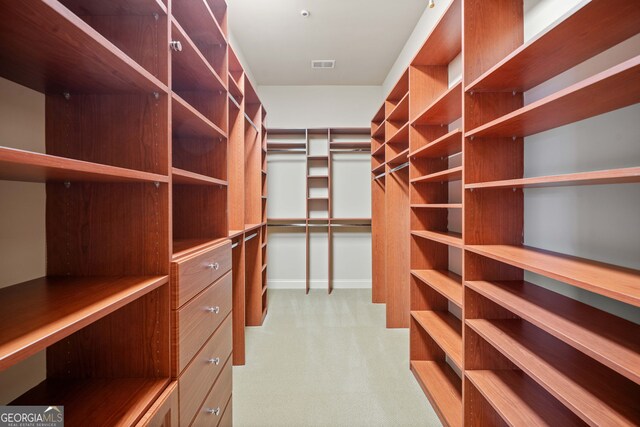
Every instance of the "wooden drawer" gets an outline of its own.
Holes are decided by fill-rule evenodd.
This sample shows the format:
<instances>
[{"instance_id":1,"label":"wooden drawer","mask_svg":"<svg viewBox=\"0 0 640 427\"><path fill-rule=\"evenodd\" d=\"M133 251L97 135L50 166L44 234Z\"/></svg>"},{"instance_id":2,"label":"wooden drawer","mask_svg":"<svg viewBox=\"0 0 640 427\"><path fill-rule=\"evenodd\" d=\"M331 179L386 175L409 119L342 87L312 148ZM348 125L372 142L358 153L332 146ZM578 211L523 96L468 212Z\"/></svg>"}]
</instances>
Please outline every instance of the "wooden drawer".
<instances>
[{"instance_id":1,"label":"wooden drawer","mask_svg":"<svg viewBox=\"0 0 640 427\"><path fill-rule=\"evenodd\" d=\"M211 338L196 356L181 376L179 382L180 412L180 425L188 426L196 414L199 408L221 371L232 350L232 316L229 315Z\"/></svg>"},{"instance_id":2,"label":"wooden drawer","mask_svg":"<svg viewBox=\"0 0 640 427\"><path fill-rule=\"evenodd\" d=\"M183 258L171 264L172 296L172 308L177 309L182 306L208 286L228 272L231 268L231 243L227 240L223 244L213 247Z\"/></svg>"},{"instance_id":3,"label":"wooden drawer","mask_svg":"<svg viewBox=\"0 0 640 427\"><path fill-rule=\"evenodd\" d=\"M174 312L176 317L177 337L178 348L176 352L177 358L178 372L182 372L187 365L199 351L230 312L232 305L232 277L230 271L225 276L206 289L182 308Z\"/></svg>"},{"instance_id":4,"label":"wooden drawer","mask_svg":"<svg viewBox=\"0 0 640 427\"><path fill-rule=\"evenodd\" d=\"M137 424L136 427L178 427L178 391L176 382L172 382Z\"/></svg>"},{"instance_id":5,"label":"wooden drawer","mask_svg":"<svg viewBox=\"0 0 640 427\"><path fill-rule=\"evenodd\" d=\"M219 427L231 427L233 423L232 410L232 398L230 397L223 415L218 426Z\"/></svg>"},{"instance_id":6,"label":"wooden drawer","mask_svg":"<svg viewBox=\"0 0 640 427\"><path fill-rule=\"evenodd\" d=\"M217 427L223 417L223 413L232 393L232 361L229 357L219 377L198 413L191 426L197 427L202 426Z\"/></svg>"}]
</instances>

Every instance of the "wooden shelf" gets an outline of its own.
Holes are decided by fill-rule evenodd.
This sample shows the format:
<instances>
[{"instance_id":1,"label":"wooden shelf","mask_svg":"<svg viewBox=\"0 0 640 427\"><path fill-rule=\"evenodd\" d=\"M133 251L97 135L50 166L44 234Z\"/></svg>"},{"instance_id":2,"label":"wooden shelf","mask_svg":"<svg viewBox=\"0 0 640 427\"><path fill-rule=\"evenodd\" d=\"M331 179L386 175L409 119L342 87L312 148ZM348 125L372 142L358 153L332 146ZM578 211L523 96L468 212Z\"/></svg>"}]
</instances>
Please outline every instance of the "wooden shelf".
<instances>
[{"instance_id":1,"label":"wooden shelf","mask_svg":"<svg viewBox=\"0 0 640 427\"><path fill-rule=\"evenodd\" d=\"M307 179L327 179L330 177L327 175L307 175Z\"/></svg>"},{"instance_id":2,"label":"wooden shelf","mask_svg":"<svg viewBox=\"0 0 640 427\"><path fill-rule=\"evenodd\" d=\"M364 223L368 223L370 224L372 220L371 218L330 218L330 222L332 223L339 224L345 224L356 223L360 224Z\"/></svg>"},{"instance_id":3,"label":"wooden shelf","mask_svg":"<svg viewBox=\"0 0 640 427\"><path fill-rule=\"evenodd\" d=\"M82 92L88 93L113 92L168 93L167 86L143 68L63 5L56 1L38 1L27 4L20 2L9 2L3 6L3 17L0 23L0 76L43 93ZM153 2L148 3L154 8Z\"/></svg>"},{"instance_id":4,"label":"wooden shelf","mask_svg":"<svg viewBox=\"0 0 640 427\"><path fill-rule=\"evenodd\" d=\"M373 169L372 170L372 174L377 175L384 172L385 170L386 163L383 162L383 163Z\"/></svg>"},{"instance_id":5,"label":"wooden shelf","mask_svg":"<svg viewBox=\"0 0 640 427\"><path fill-rule=\"evenodd\" d=\"M52 402L65 407L65 425L72 426L80 426L87 425L87 420L93 420L92 424L98 423L102 425L134 425L161 394L169 382L169 378L126 378L122 379L46 380L12 402L11 405L48 405Z\"/></svg>"},{"instance_id":6,"label":"wooden shelf","mask_svg":"<svg viewBox=\"0 0 640 427\"><path fill-rule=\"evenodd\" d=\"M372 133L372 137L378 137L382 136L384 139L385 129L385 124L383 121L380 126Z\"/></svg>"},{"instance_id":7,"label":"wooden shelf","mask_svg":"<svg viewBox=\"0 0 640 427\"><path fill-rule=\"evenodd\" d=\"M317 200L328 201L329 199L328 195L323 197L307 197L307 200Z\"/></svg>"},{"instance_id":8,"label":"wooden shelf","mask_svg":"<svg viewBox=\"0 0 640 427\"><path fill-rule=\"evenodd\" d=\"M307 159L310 160L327 160L328 162L329 156L323 155L325 156L314 155L312 156L307 156Z\"/></svg>"},{"instance_id":9,"label":"wooden shelf","mask_svg":"<svg viewBox=\"0 0 640 427\"><path fill-rule=\"evenodd\" d=\"M416 117L412 122L413 126L424 125L440 125L449 124L462 116L462 83L460 81L446 91Z\"/></svg>"},{"instance_id":10,"label":"wooden shelf","mask_svg":"<svg viewBox=\"0 0 640 427\"><path fill-rule=\"evenodd\" d=\"M411 179L410 182L413 183L444 182L456 181L462 179L462 166L452 168L423 176Z\"/></svg>"},{"instance_id":11,"label":"wooden shelf","mask_svg":"<svg viewBox=\"0 0 640 427\"><path fill-rule=\"evenodd\" d=\"M611 184L634 183L640 182L640 167L625 168L586 172L574 173L558 175L496 181L476 183L464 185L466 189L499 188L535 188L569 186L590 185L606 185Z\"/></svg>"},{"instance_id":12,"label":"wooden shelf","mask_svg":"<svg viewBox=\"0 0 640 427\"><path fill-rule=\"evenodd\" d=\"M465 91L509 91L524 92L561 73L636 34L640 20L640 13L636 4L630 1L621 0L609 1L598 0L581 2L553 23L546 30L518 48L467 86Z\"/></svg>"},{"instance_id":13,"label":"wooden shelf","mask_svg":"<svg viewBox=\"0 0 640 427\"><path fill-rule=\"evenodd\" d=\"M410 153L410 157L414 158L438 158L448 156L462 152L462 133L460 129L456 129L424 146L415 150L413 153Z\"/></svg>"},{"instance_id":14,"label":"wooden shelf","mask_svg":"<svg viewBox=\"0 0 640 427\"><path fill-rule=\"evenodd\" d=\"M212 247L224 241L227 237L218 238L182 239L173 239L173 252L172 259L175 260L210 247Z\"/></svg>"},{"instance_id":15,"label":"wooden shelf","mask_svg":"<svg viewBox=\"0 0 640 427\"><path fill-rule=\"evenodd\" d=\"M448 232L440 231L411 231L412 235L434 241L447 245L455 247L462 248L463 244L462 239L462 235L459 233L447 231Z\"/></svg>"},{"instance_id":16,"label":"wooden shelf","mask_svg":"<svg viewBox=\"0 0 640 427\"><path fill-rule=\"evenodd\" d=\"M112 166L25 151L6 147L0 147L0 180L35 182L43 183L53 181L110 182L168 182L167 176Z\"/></svg>"},{"instance_id":17,"label":"wooden shelf","mask_svg":"<svg viewBox=\"0 0 640 427\"><path fill-rule=\"evenodd\" d=\"M407 148L388 161L387 164L392 167L405 163L409 160L408 159L409 148Z\"/></svg>"},{"instance_id":18,"label":"wooden shelf","mask_svg":"<svg viewBox=\"0 0 640 427\"><path fill-rule=\"evenodd\" d=\"M239 102L243 97L244 96L242 92L242 90L235 79L231 73L229 73L228 78L228 90L231 95Z\"/></svg>"},{"instance_id":19,"label":"wooden shelf","mask_svg":"<svg viewBox=\"0 0 640 427\"><path fill-rule=\"evenodd\" d=\"M453 369L443 362L427 361L410 361L410 368L434 409L442 422L446 426L462 426L462 387L461 380L453 370Z\"/></svg>"},{"instance_id":20,"label":"wooden shelf","mask_svg":"<svg viewBox=\"0 0 640 427\"><path fill-rule=\"evenodd\" d=\"M223 44L227 44L226 38L207 1L175 0L172 5L172 13L193 40L205 46L211 46Z\"/></svg>"},{"instance_id":21,"label":"wooden shelf","mask_svg":"<svg viewBox=\"0 0 640 427\"><path fill-rule=\"evenodd\" d=\"M460 203L446 203L444 204L412 204L410 207L413 209L462 209L462 204Z\"/></svg>"},{"instance_id":22,"label":"wooden shelf","mask_svg":"<svg viewBox=\"0 0 640 427\"><path fill-rule=\"evenodd\" d=\"M453 1L442 16L431 32L427 37L425 42L412 61L410 65L447 65L461 52L462 44L462 1Z\"/></svg>"},{"instance_id":23,"label":"wooden shelf","mask_svg":"<svg viewBox=\"0 0 640 427\"><path fill-rule=\"evenodd\" d=\"M397 122L407 122L409 113L409 93L407 93L398 103L388 116L386 120L392 122L390 121Z\"/></svg>"},{"instance_id":24,"label":"wooden shelf","mask_svg":"<svg viewBox=\"0 0 640 427\"><path fill-rule=\"evenodd\" d=\"M162 16L167 15L167 9L161 0L112 0L108 2L89 2L82 0L66 0L63 2L65 6L79 15L86 15L109 16L120 15L124 16L129 15L151 15L155 13Z\"/></svg>"},{"instance_id":25,"label":"wooden shelf","mask_svg":"<svg viewBox=\"0 0 640 427\"><path fill-rule=\"evenodd\" d=\"M473 385L509 426L580 426L585 425L580 419L554 398L545 392L520 371L510 370L499 370L495 371L481 370L467 370L465 375Z\"/></svg>"},{"instance_id":26,"label":"wooden shelf","mask_svg":"<svg viewBox=\"0 0 640 427\"><path fill-rule=\"evenodd\" d=\"M575 286L636 306L640 306L640 271L586 259L525 246L495 245L466 245L465 249L496 260Z\"/></svg>"},{"instance_id":27,"label":"wooden shelf","mask_svg":"<svg viewBox=\"0 0 640 427\"><path fill-rule=\"evenodd\" d=\"M462 328L460 320L448 312L430 311L412 311L411 315L431 337L447 355L458 368L462 369Z\"/></svg>"},{"instance_id":28,"label":"wooden shelf","mask_svg":"<svg viewBox=\"0 0 640 427\"><path fill-rule=\"evenodd\" d=\"M515 111L476 128L466 133L465 137L522 137L534 134L595 116L640 102L640 86L628 83L640 79L640 55L622 63Z\"/></svg>"},{"instance_id":29,"label":"wooden shelf","mask_svg":"<svg viewBox=\"0 0 640 427\"><path fill-rule=\"evenodd\" d=\"M228 182L220 179L210 177L196 173L172 167L172 182L175 184L194 185L217 186L228 186Z\"/></svg>"},{"instance_id":30,"label":"wooden shelf","mask_svg":"<svg viewBox=\"0 0 640 427\"><path fill-rule=\"evenodd\" d=\"M640 409L637 404L638 385L620 376L612 374L610 370L589 357L579 352L528 323L520 320L499 320L467 319L466 324L504 355L541 386L568 407L585 422L592 425L634 425L640 421Z\"/></svg>"},{"instance_id":31,"label":"wooden shelf","mask_svg":"<svg viewBox=\"0 0 640 427\"><path fill-rule=\"evenodd\" d=\"M384 156L386 144L384 143L383 143L370 154L373 156L377 156L381 154L383 154Z\"/></svg>"},{"instance_id":32,"label":"wooden shelf","mask_svg":"<svg viewBox=\"0 0 640 427\"><path fill-rule=\"evenodd\" d=\"M408 144L409 138L409 123L407 122L391 136L387 139L386 144Z\"/></svg>"},{"instance_id":33,"label":"wooden shelf","mask_svg":"<svg viewBox=\"0 0 640 427\"><path fill-rule=\"evenodd\" d=\"M227 138L226 133L180 97L176 93L172 93L172 131L175 136L203 138Z\"/></svg>"},{"instance_id":34,"label":"wooden shelf","mask_svg":"<svg viewBox=\"0 0 640 427\"><path fill-rule=\"evenodd\" d=\"M0 289L0 299L3 309L0 313L0 323L4 326L0 344L0 371L7 368L113 312L140 297L167 283L168 276L125 276L121 277L43 277Z\"/></svg>"},{"instance_id":35,"label":"wooden shelf","mask_svg":"<svg viewBox=\"0 0 640 427\"><path fill-rule=\"evenodd\" d=\"M443 270L411 270L411 274L419 280L429 286L457 306L462 308L463 296L462 278L458 275L452 272Z\"/></svg>"},{"instance_id":36,"label":"wooden shelf","mask_svg":"<svg viewBox=\"0 0 640 427\"><path fill-rule=\"evenodd\" d=\"M221 78L211 66L199 50L180 25L172 18L172 29L171 33L172 41L179 41L182 45L182 51L176 52L172 52L171 57L172 71L172 90L179 90L218 91L227 91L226 85Z\"/></svg>"},{"instance_id":37,"label":"wooden shelf","mask_svg":"<svg viewBox=\"0 0 640 427\"><path fill-rule=\"evenodd\" d=\"M505 308L527 321L635 382L640 384L640 326L628 321L556 293L526 282L508 282L472 281L466 282L466 286Z\"/></svg>"}]
</instances>

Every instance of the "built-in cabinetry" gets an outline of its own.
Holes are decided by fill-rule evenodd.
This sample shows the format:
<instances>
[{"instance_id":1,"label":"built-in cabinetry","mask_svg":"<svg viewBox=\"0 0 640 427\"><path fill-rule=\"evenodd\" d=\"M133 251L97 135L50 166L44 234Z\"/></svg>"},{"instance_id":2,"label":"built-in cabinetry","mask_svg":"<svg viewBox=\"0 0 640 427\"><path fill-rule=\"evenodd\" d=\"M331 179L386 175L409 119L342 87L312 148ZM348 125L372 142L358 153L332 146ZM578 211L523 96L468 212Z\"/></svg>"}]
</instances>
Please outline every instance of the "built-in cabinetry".
<instances>
[{"instance_id":1,"label":"built-in cabinetry","mask_svg":"<svg viewBox=\"0 0 640 427\"><path fill-rule=\"evenodd\" d=\"M310 284L313 256L312 242L316 236L326 235L328 249L327 260L327 289L330 294L333 289L333 270L332 239L334 229L338 227L370 227L370 218L340 218L334 216L332 202L332 166L335 153L356 152L370 152L368 129L352 128L318 128L314 129L270 129L267 144L268 152L272 154L288 154L301 156L305 169L304 204L304 210L297 215L293 214L278 218L268 218L268 224L273 227L300 228L305 229L305 287L307 294L311 288ZM316 259L325 258L316 254Z\"/></svg>"},{"instance_id":2,"label":"built-in cabinetry","mask_svg":"<svg viewBox=\"0 0 640 427\"><path fill-rule=\"evenodd\" d=\"M244 319L233 318L232 307L247 318L247 325L258 324L267 310L262 277L266 240L265 213L266 113L227 42L227 6L223 0L175 0L169 3L158 0L110 1L39 0L26 3L7 3L0 18L0 76L45 95L45 150L25 151L13 141L0 141L0 180L41 183L46 193L46 276L0 289L0 371L13 367L42 350L46 351L46 380L17 398L13 404L64 404L66 425L231 425L231 347L236 337L238 361L244 360ZM245 285L244 277L256 277ZM240 256L236 245L242 240Z\"/></svg>"},{"instance_id":3,"label":"built-in cabinetry","mask_svg":"<svg viewBox=\"0 0 640 427\"><path fill-rule=\"evenodd\" d=\"M444 425L636 425L640 420L636 396L640 394L640 326L526 280L524 275L533 273L637 308L640 304L640 271L525 245L525 190L542 187L640 183L640 169L636 167L525 177L525 137L635 104L640 101L640 58L621 56L617 64L563 87L559 84L547 95L529 102L524 93L609 48L639 34L640 9L635 1L583 1L547 28L524 42L524 6L522 1L453 0L372 122L372 177L374 268L374 302L386 302L388 317L406 319L410 327L410 367ZM402 102L408 102L408 178L399 180L395 164L403 162L405 146L398 135L406 122ZM408 245L409 266L399 266L395 255ZM462 79L452 78L455 61L461 68ZM615 150L615 137L606 142Z\"/></svg>"}]
</instances>

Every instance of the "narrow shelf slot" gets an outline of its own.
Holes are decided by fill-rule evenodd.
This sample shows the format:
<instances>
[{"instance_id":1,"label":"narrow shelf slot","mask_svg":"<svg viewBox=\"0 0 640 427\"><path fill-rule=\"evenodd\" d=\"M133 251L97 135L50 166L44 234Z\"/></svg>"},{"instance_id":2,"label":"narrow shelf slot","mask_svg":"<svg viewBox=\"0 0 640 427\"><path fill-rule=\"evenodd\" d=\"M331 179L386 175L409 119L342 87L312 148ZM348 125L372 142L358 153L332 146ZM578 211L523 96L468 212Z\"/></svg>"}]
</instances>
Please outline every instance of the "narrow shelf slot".
<instances>
[{"instance_id":1,"label":"narrow shelf slot","mask_svg":"<svg viewBox=\"0 0 640 427\"><path fill-rule=\"evenodd\" d=\"M463 243L462 240L462 235L459 233L448 231L411 231L412 235L434 241L450 246L462 248Z\"/></svg>"},{"instance_id":2,"label":"narrow shelf slot","mask_svg":"<svg viewBox=\"0 0 640 427\"><path fill-rule=\"evenodd\" d=\"M640 326L572 299L527 282L517 281L506 282L492 281L468 281L466 286L564 342L635 382L640 384Z\"/></svg>"},{"instance_id":3,"label":"narrow shelf slot","mask_svg":"<svg viewBox=\"0 0 640 427\"><path fill-rule=\"evenodd\" d=\"M217 137L222 138L226 138L226 134L217 126L179 96L175 93L172 93L172 129L173 135L187 137L193 137L212 138Z\"/></svg>"},{"instance_id":4,"label":"narrow shelf slot","mask_svg":"<svg viewBox=\"0 0 640 427\"><path fill-rule=\"evenodd\" d=\"M463 294L462 278L458 275L452 272L444 270L411 270L411 274L419 280L433 289L457 306L462 308Z\"/></svg>"},{"instance_id":5,"label":"narrow shelf slot","mask_svg":"<svg viewBox=\"0 0 640 427\"><path fill-rule=\"evenodd\" d=\"M499 188L537 188L588 185L607 185L612 184L635 183L640 182L640 167L625 168L557 175L526 178L486 182L474 183L465 185L466 189Z\"/></svg>"},{"instance_id":6,"label":"narrow shelf slot","mask_svg":"<svg viewBox=\"0 0 640 427\"><path fill-rule=\"evenodd\" d=\"M476 128L465 134L466 137L524 137L582 120L640 102L640 86L628 83L640 79L640 55L624 62L517 110Z\"/></svg>"},{"instance_id":7,"label":"narrow shelf slot","mask_svg":"<svg viewBox=\"0 0 640 427\"><path fill-rule=\"evenodd\" d=\"M407 93L399 102L391 112L387 118L387 121L404 122L408 121L409 107L409 93Z\"/></svg>"},{"instance_id":8,"label":"narrow shelf slot","mask_svg":"<svg viewBox=\"0 0 640 427\"><path fill-rule=\"evenodd\" d=\"M205 46L211 46L223 44L227 44L226 38L222 29L216 19L207 1L201 0L196 1L186 0L174 0L172 4L172 13L194 41Z\"/></svg>"},{"instance_id":9,"label":"narrow shelf slot","mask_svg":"<svg viewBox=\"0 0 640 427\"><path fill-rule=\"evenodd\" d=\"M410 361L410 368L437 414L444 424L450 426L462 426L462 384L461 380L453 370L445 362L427 361Z\"/></svg>"},{"instance_id":10,"label":"narrow shelf slot","mask_svg":"<svg viewBox=\"0 0 640 427\"><path fill-rule=\"evenodd\" d=\"M373 156L377 156L384 153L386 145L387 144L383 143L370 154Z\"/></svg>"},{"instance_id":11,"label":"narrow shelf slot","mask_svg":"<svg viewBox=\"0 0 640 427\"><path fill-rule=\"evenodd\" d=\"M446 91L416 117L412 122L413 126L422 125L442 125L449 124L462 116L462 83L460 81Z\"/></svg>"},{"instance_id":12,"label":"narrow shelf slot","mask_svg":"<svg viewBox=\"0 0 640 427\"><path fill-rule=\"evenodd\" d=\"M211 177L188 171L180 169L174 167L172 170L172 182L175 184L198 185L207 185L214 186L212 185L227 186L229 182Z\"/></svg>"},{"instance_id":13,"label":"narrow shelf slot","mask_svg":"<svg viewBox=\"0 0 640 427\"><path fill-rule=\"evenodd\" d=\"M105 425L134 425L161 394L169 382L169 378L133 378L101 379L64 380L48 379L39 384L12 402L11 405L45 405L52 401L64 406L65 424L71 426L78 426L87 425L87 419L98 420Z\"/></svg>"},{"instance_id":14,"label":"narrow shelf slot","mask_svg":"<svg viewBox=\"0 0 640 427\"><path fill-rule=\"evenodd\" d=\"M426 39L424 43L412 61L410 65L447 65L461 52L462 46L462 1L452 1L442 16Z\"/></svg>"},{"instance_id":15,"label":"narrow shelf slot","mask_svg":"<svg viewBox=\"0 0 640 427\"><path fill-rule=\"evenodd\" d=\"M409 206L413 209L462 209L462 204L460 203L455 204L457 203L448 204L450 203L441 204L437 204L433 203L435 204L413 204Z\"/></svg>"},{"instance_id":16,"label":"narrow shelf slot","mask_svg":"<svg viewBox=\"0 0 640 427\"><path fill-rule=\"evenodd\" d=\"M421 158L438 158L453 155L462 151L462 133L460 129L456 129L426 145L415 150L414 152L410 153L410 157Z\"/></svg>"},{"instance_id":17,"label":"narrow shelf slot","mask_svg":"<svg viewBox=\"0 0 640 427\"><path fill-rule=\"evenodd\" d=\"M387 139L386 144L400 144L398 143L408 144L409 136L409 123L407 122L400 128L391 136Z\"/></svg>"},{"instance_id":18,"label":"narrow shelf slot","mask_svg":"<svg viewBox=\"0 0 640 427\"><path fill-rule=\"evenodd\" d=\"M7 2L2 8L3 18L0 23L0 68L0 76L42 93L61 92L65 91L90 93L103 92L133 92L150 93L155 92L168 93L167 87L151 74L59 2L43 2L39 1L27 4L20 2Z\"/></svg>"},{"instance_id":19,"label":"narrow shelf slot","mask_svg":"<svg viewBox=\"0 0 640 427\"><path fill-rule=\"evenodd\" d=\"M575 286L636 306L640 306L640 271L573 256L525 246L497 245L466 245L465 249L496 260Z\"/></svg>"},{"instance_id":20,"label":"narrow shelf slot","mask_svg":"<svg viewBox=\"0 0 640 427\"><path fill-rule=\"evenodd\" d=\"M499 370L495 371L483 370L468 370L465 374L469 380L509 426L583 426L584 424L579 418L558 401L547 393L520 371L514 370Z\"/></svg>"},{"instance_id":21,"label":"narrow shelf slot","mask_svg":"<svg viewBox=\"0 0 640 427\"><path fill-rule=\"evenodd\" d=\"M634 2L617 0L613 1L594 0L581 2L553 23L546 30L518 48L466 87L466 91L486 91L490 92L505 91L524 92L538 85L611 47L635 35L638 31L638 22L640 22L640 11ZM567 42L576 39L576 34L580 34L579 42L573 43ZM589 31L583 30L589 27Z\"/></svg>"},{"instance_id":22,"label":"narrow shelf slot","mask_svg":"<svg viewBox=\"0 0 640 427\"><path fill-rule=\"evenodd\" d=\"M462 369L462 330L461 321L456 317L448 312L430 311L412 311L411 315L447 355L459 369Z\"/></svg>"},{"instance_id":23,"label":"narrow shelf slot","mask_svg":"<svg viewBox=\"0 0 640 427\"><path fill-rule=\"evenodd\" d=\"M121 276L119 277L43 277L0 289L0 299L2 306L0 313L0 322L3 326L3 332L0 341L0 371L7 368L111 313L168 282L168 276Z\"/></svg>"},{"instance_id":24,"label":"narrow shelf slot","mask_svg":"<svg viewBox=\"0 0 640 427\"><path fill-rule=\"evenodd\" d=\"M376 175L380 173L383 173L385 169L385 165L386 165L383 161L383 163L376 167L372 169L372 174Z\"/></svg>"},{"instance_id":25,"label":"narrow shelf slot","mask_svg":"<svg viewBox=\"0 0 640 427\"><path fill-rule=\"evenodd\" d=\"M439 182L445 182L461 180L462 178L462 166L457 167L434 173L411 179L410 182L415 184L416 183Z\"/></svg>"},{"instance_id":26,"label":"narrow shelf slot","mask_svg":"<svg viewBox=\"0 0 640 427\"><path fill-rule=\"evenodd\" d=\"M636 425L640 420L640 409L637 403L637 398L640 386L618 375L591 358L579 352L523 320L501 320L467 319L466 324L516 365L542 387L568 407L585 422L592 425Z\"/></svg>"},{"instance_id":27,"label":"narrow shelf slot","mask_svg":"<svg viewBox=\"0 0 640 427\"><path fill-rule=\"evenodd\" d=\"M394 157L390 160L388 161L388 165L393 167L404 163L408 161L408 157L409 149L407 148Z\"/></svg>"},{"instance_id":28,"label":"narrow shelf slot","mask_svg":"<svg viewBox=\"0 0 640 427\"><path fill-rule=\"evenodd\" d=\"M168 182L167 176L112 166L32 152L4 147L0 147L0 180L35 182L43 183L53 181L110 182Z\"/></svg>"}]
</instances>

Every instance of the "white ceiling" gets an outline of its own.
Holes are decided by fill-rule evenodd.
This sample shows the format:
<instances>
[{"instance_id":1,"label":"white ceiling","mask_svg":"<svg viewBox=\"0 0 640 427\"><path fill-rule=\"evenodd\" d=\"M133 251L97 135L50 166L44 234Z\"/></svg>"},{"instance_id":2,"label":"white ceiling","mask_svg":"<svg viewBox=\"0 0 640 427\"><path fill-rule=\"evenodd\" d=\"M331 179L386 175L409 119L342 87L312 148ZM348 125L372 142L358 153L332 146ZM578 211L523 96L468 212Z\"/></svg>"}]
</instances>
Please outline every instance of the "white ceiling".
<instances>
[{"instance_id":1,"label":"white ceiling","mask_svg":"<svg viewBox=\"0 0 640 427\"><path fill-rule=\"evenodd\" d=\"M229 28L259 85L381 85L423 12L428 0L228 0ZM336 59L336 65L334 70L311 70L312 59ZM310 10L311 15L305 19L299 14L302 9Z\"/></svg>"}]
</instances>

